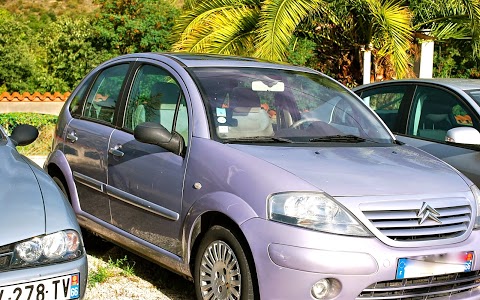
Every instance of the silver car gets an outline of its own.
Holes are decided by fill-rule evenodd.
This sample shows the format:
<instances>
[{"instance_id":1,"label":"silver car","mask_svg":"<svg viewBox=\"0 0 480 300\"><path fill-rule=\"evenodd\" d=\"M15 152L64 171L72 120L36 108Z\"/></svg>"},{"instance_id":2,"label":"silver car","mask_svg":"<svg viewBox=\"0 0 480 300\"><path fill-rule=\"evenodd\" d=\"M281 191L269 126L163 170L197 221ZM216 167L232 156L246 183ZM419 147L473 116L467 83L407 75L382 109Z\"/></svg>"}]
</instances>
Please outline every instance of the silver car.
<instances>
[{"instance_id":1,"label":"silver car","mask_svg":"<svg viewBox=\"0 0 480 300\"><path fill-rule=\"evenodd\" d=\"M0 125L0 159L1 163L0 172L0 226L1 230L0 239L0 299L4 300L63 299L82 299L85 292L87 277L87 261L80 229L70 204L56 184L42 169L29 159L19 154L16 149L16 145L26 145L34 141L38 135L37 129L28 125L18 125L9 138L4 130Z\"/></svg>"},{"instance_id":2,"label":"silver car","mask_svg":"<svg viewBox=\"0 0 480 300\"><path fill-rule=\"evenodd\" d=\"M364 85L353 89L382 119L392 132L396 134L398 140L421 149L447 162L469 177L476 185L480 185L480 79L452 79L436 78L434 79L421 79L393 80Z\"/></svg>"}]
</instances>

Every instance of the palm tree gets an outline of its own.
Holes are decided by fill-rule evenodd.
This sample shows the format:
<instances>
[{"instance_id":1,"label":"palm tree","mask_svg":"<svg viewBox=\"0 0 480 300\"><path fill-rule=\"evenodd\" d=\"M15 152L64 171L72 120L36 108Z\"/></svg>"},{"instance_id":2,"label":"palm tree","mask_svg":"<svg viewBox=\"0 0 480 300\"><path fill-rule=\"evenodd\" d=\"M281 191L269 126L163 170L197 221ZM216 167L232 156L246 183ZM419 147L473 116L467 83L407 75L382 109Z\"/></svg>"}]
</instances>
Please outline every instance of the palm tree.
<instances>
[{"instance_id":1,"label":"palm tree","mask_svg":"<svg viewBox=\"0 0 480 300\"><path fill-rule=\"evenodd\" d=\"M337 24L341 22L332 9L331 4L323 0L217 0L210 1L197 0L186 1L184 14L180 17L174 30L177 35L178 40L173 47L175 51L184 51L231 54L251 56L276 61L284 61L286 57L286 50L292 39L299 24L309 16L322 16L330 23ZM407 57L405 53L410 41L410 17L407 11L394 0L364 0L350 1L343 1L344 6L347 2L361 3L368 14L364 16L362 21L369 24L367 41L363 44L369 45L372 41L378 44L380 56L392 55L398 74L405 74Z\"/></svg>"},{"instance_id":2,"label":"palm tree","mask_svg":"<svg viewBox=\"0 0 480 300\"><path fill-rule=\"evenodd\" d=\"M398 78L407 76L410 69L408 52L412 45L414 30L419 27L412 24L413 15L410 3L423 4L428 9L428 3L435 3L435 0L413 0L409 1L393 0L335 0L331 1L321 0L186 0L184 14L178 19L174 32L177 40L172 49L182 51L230 54L256 57L276 61L286 61L286 51L300 25L310 18L321 20L324 28L342 28L342 34L349 34L353 45L367 47L372 46L375 50L377 60L384 59L390 61ZM475 38L479 35L480 5L478 0L446 0L455 8L455 3L462 8L461 12L470 23ZM426 24L421 26L432 26L437 23L425 23L429 18L416 18ZM457 16L460 11L448 11L444 15ZM338 29L330 33L339 33ZM337 37L329 36L330 40ZM314 27L310 30L315 33Z\"/></svg>"}]
</instances>

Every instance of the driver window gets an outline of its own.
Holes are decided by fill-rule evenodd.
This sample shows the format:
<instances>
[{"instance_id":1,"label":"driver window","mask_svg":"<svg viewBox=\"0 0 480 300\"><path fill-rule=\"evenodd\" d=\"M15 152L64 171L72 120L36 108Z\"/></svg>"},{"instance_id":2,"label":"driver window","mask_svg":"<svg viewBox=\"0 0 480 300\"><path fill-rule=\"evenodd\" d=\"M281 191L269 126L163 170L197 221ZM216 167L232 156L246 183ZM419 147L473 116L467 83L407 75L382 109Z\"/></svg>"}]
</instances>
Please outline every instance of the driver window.
<instances>
[{"instance_id":1,"label":"driver window","mask_svg":"<svg viewBox=\"0 0 480 300\"><path fill-rule=\"evenodd\" d=\"M172 75L162 68L150 65L143 65L138 71L134 80L132 90L128 98L126 112L124 128L133 131L138 124L145 122L154 122L160 124L171 132L175 130L183 136L186 142L188 141L188 116L186 106L186 102L180 87Z\"/></svg>"},{"instance_id":2,"label":"driver window","mask_svg":"<svg viewBox=\"0 0 480 300\"><path fill-rule=\"evenodd\" d=\"M430 87L420 86L417 89L413 100L407 132L411 135L438 141L445 141L445 137L448 130L456 127L465 126L474 126L468 112L469 110L466 105L453 95L445 91Z\"/></svg>"}]
</instances>

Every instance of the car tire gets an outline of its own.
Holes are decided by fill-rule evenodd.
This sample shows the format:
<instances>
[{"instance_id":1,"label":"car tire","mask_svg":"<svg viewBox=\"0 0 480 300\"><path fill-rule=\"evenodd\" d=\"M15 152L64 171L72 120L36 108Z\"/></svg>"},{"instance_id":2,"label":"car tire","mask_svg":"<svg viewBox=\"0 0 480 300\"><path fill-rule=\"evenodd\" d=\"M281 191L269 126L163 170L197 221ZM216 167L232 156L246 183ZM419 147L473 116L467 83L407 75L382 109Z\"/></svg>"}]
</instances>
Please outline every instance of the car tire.
<instances>
[{"instance_id":1,"label":"car tire","mask_svg":"<svg viewBox=\"0 0 480 300\"><path fill-rule=\"evenodd\" d=\"M194 275L195 291L197 299L233 299L248 300L255 299L255 291L252 274L252 267L248 259L244 248L232 232L228 229L221 226L212 226L206 233L200 243L196 256L194 270Z\"/></svg>"},{"instance_id":2,"label":"car tire","mask_svg":"<svg viewBox=\"0 0 480 300\"><path fill-rule=\"evenodd\" d=\"M52 178L53 180L57 185L70 202L70 197L68 191L67 193L66 185L62 179L56 176L53 176Z\"/></svg>"}]
</instances>

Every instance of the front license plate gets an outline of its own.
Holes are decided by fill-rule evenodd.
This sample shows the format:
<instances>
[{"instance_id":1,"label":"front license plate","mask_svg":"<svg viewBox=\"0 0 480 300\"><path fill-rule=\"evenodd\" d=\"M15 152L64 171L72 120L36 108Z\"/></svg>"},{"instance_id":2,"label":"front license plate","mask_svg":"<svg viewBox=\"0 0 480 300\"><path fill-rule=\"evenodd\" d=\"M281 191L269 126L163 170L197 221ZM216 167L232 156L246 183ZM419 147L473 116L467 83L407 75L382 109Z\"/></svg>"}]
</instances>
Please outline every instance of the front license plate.
<instances>
[{"instance_id":1,"label":"front license plate","mask_svg":"<svg viewBox=\"0 0 480 300\"><path fill-rule=\"evenodd\" d=\"M400 258L398 261L397 268L396 279L422 277L454 273L468 272L471 271L473 266L474 252L459 252L455 253L452 253L420 256L404 258Z\"/></svg>"},{"instance_id":2,"label":"front license plate","mask_svg":"<svg viewBox=\"0 0 480 300\"><path fill-rule=\"evenodd\" d=\"M54 300L77 299L80 295L79 274L77 273L63 276L24 283L0 287L0 300L35 300L39 299L48 300Z\"/></svg>"}]
</instances>

